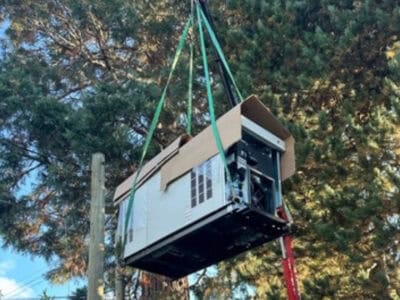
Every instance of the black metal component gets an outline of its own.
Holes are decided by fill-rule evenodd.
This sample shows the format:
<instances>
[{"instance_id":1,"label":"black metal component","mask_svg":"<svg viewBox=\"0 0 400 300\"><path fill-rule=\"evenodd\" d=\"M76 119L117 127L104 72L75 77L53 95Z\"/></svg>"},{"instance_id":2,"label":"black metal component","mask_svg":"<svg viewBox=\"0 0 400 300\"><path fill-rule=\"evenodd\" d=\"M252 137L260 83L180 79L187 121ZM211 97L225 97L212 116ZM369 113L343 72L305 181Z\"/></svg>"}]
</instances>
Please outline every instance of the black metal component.
<instances>
[{"instance_id":1,"label":"black metal component","mask_svg":"<svg viewBox=\"0 0 400 300\"><path fill-rule=\"evenodd\" d=\"M246 130L243 130L241 140L230 147L227 151L228 158L232 158L228 167L233 178L232 185L239 193L217 209L210 210L209 214L190 223L156 241L139 251L125 258L127 265L177 279L214 264L232 257L290 233L287 221L275 215L277 199L275 187L277 181L279 184L279 174L277 170L279 164L275 161L277 150L270 147ZM250 159L254 165L248 164ZM193 192L192 185L189 192Z\"/></svg>"},{"instance_id":2,"label":"black metal component","mask_svg":"<svg viewBox=\"0 0 400 300\"><path fill-rule=\"evenodd\" d=\"M220 75L224 88L227 97L232 107L236 106L239 102L235 96L232 89L232 84L229 78L228 74L226 70L216 49L213 46L213 50L216 61L218 63L218 67ZM217 39L218 40L219 40L216 32L215 29L211 15L208 8L207 1L208 0L199 0L199 3L201 8L211 27Z\"/></svg>"},{"instance_id":3,"label":"black metal component","mask_svg":"<svg viewBox=\"0 0 400 300\"><path fill-rule=\"evenodd\" d=\"M200 221L196 224L188 227L150 246L142 251L127 258L127 264L131 266L155 273L167 276L173 279L177 279L221 261L235 256L243 252L290 233L287 223L283 220L254 207L239 208L237 204L232 205L237 208L230 209L226 208L213 214Z\"/></svg>"}]
</instances>

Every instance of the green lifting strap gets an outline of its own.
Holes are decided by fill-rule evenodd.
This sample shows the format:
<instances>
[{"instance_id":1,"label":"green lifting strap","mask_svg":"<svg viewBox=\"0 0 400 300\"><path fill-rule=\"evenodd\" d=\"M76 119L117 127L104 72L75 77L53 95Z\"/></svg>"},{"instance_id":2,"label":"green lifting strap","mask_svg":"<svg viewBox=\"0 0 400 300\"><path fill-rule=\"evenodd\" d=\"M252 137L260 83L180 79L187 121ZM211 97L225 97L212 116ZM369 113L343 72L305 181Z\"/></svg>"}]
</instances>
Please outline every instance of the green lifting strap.
<instances>
[{"instance_id":1,"label":"green lifting strap","mask_svg":"<svg viewBox=\"0 0 400 300\"><path fill-rule=\"evenodd\" d=\"M205 25L210 36L212 42L225 68L232 83L239 98L241 102L243 102L243 98L237 86L229 66L224 55L223 50L222 50L217 38L216 38L215 34L202 10L200 8L200 11L201 17Z\"/></svg>"},{"instance_id":2,"label":"green lifting strap","mask_svg":"<svg viewBox=\"0 0 400 300\"><path fill-rule=\"evenodd\" d=\"M190 24L192 23L192 19L190 17L185 26L182 34L179 40L179 43L175 55L168 78L167 82L162 93L161 97L159 101L152 120L149 131L146 137L145 142L140 160L136 174L133 181L126 214L125 219L124 231L123 250L126 244L127 234L130 219L129 217L132 211L132 209L136 191L136 186L143 164L145 158L151 141L155 130L158 123L159 117L165 100L166 94L168 88L175 69L181 53L186 41Z\"/></svg>"},{"instance_id":3,"label":"green lifting strap","mask_svg":"<svg viewBox=\"0 0 400 300\"><path fill-rule=\"evenodd\" d=\"M209 73L207 55L205 45L202 21L203 20L212 41L217 51L240 100L243 101L243 98L236 84L231 71L218 41L207 19L202 11L199 7L199 3L196 1L197 20L199 29L201 49L207 91L207 95L212 129L218 150L224 165L228 183L232 184L232 178L228 167L225 153L217 125L214 108L214 103ZM125 217L123 246L122 249L125 247L129 222L133 218L128 218L131 214L135 197L137 181L143 166L143 163L159 119L160 114L164 104L166 93L168 88L181 53L186 41L190 25L194 26L193 9L192 14L185 26L181 36L179 42L167 81L156 109L150 127L148 135L146 137L144 146L135 177L134 177L130 194L127 211ZM191 135L192 111L192 99L193 95L192 90L193 86L193 45L191 42L190 47L189 80L188 91L187 133Z\"/></svg>"},{"instance_id":4,"label":"green lifting strap","mask_svg":"<svg viewBox=\"0 0 400 300\"><path fill-rule=\"evenodd\" d=\"M190 46L190 52L189 71L189 75L188 94L188 98L187 117L187 126L186 131L189 136L191 135L192 119L192 105L193 91L192 93L193 85L193 43L191 43Z\"/></svg>"},{"instance_id":5,"label":"green lifting strap","mask_svg":"<svg viewBox=\"0 0 400 300\"><path fill-rule=\"evenodd\" d=\"M199 32L201 49L205 79L206 81L207 95L210 115L212 131L214 136L219 153L223 162L229 184L233 183L232 182L232 178L228 167L225 153L224 149L219 132L216 122L216 119L214 109L214 103L209 74L207 55L205 45L203 29L201 20L200 15L200 11L199 4L197 1L196 5L198 26Z\"/></svg>"},{"instance_id":6,"label":"green lifting strap","mask_svg":"<svg viewBox=\"0 0 400 300\"><path fill-rule=\"evenodd\" d=\"M191 38L189 52L189 73L188 94L188 99L187 114L187 118L186 120L187 124L186 131L189 136L191 136L192 130L192 112L193 90L193 50L194 28L194 5L193 0L191 0L191 7L190 18L192 19L191 28L192 28L191 33Z\"/></svg>"}]
</instances>

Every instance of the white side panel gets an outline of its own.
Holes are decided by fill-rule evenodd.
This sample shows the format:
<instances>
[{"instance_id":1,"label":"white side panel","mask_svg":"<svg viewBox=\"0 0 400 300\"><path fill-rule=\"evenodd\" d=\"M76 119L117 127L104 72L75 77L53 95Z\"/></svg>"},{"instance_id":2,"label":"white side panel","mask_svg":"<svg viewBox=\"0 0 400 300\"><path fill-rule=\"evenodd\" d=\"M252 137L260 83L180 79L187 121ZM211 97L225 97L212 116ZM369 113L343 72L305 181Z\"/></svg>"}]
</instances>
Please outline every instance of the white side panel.
<instances>
[{"instance_id":1,"label":"white side panel","mask_svg":"<svg viewBox=\"0 0 400 300\"><path fill-rule=\"evenodd\" d=\"M130 218L127 235L127 241L125 249L125 257L129 256L174 233L210 214L228 204L226 200L229 191L225 191L225 183L224 168L219 153L207 161L195 167L189 172L172 182L165 191L161 191L161 172L159 171L150 178L137 190ZM242 117L242 122L244 129L277 150L283 151L286 147L284 142L266 130L246 118ZM121 203L122 215L126 214L128 201L129 196ZM248 192L243 195L243 200L248 201L249 188L246 184L243 189ZM126 223L119 220L118 231L122 235L121 225ZM245 161L243 166L247 168Z\"/></svg>"},{"instance_id":2,"label":"white side panel","mask_svg":"<svg viewBox=\"0 0 400 300\"><path fill-rule=\"evenodd\" d=\"M147 193L150 200L150 207L149 205L150 212L148 218L148 230L147 243L148 245L172 233L180 228L185 222L185 207L190 198L190 191L187 187L189 186L189 180L187 175L184 176L171 185L165 192L160 192L160 183L161 177L159 172L153 177L154 181L152 185L152 190Z\"/></svg>"},{"instance_id":3,"label":"white side panel","mask_svg":"<svg viewBox=\"0 0 400 300\"><path fill-rule=\"evenodd\" d=\"M223 165L220 158L218 154L203 164L193 169L196 175L196 183L195 187L196 193L195 199L192 199L193 185L191 181L193 176L190 172L181 177L171 184L165 192L161 191L160 185L161 175L159 171L137 190L132 211L129 229L132 228L132 235L133 239L131 241L129 230L125 252L125 257L133 254L139 251L153 243L175 232L209 214L222 207L225 203L225 186ZM120 205L127 206L128 199L125 199ZM200 188L199 184L202 180L204 186ZM201 181L199 176L203 176ZM192 200L196 200L194 204ZM131 225L133 221L133 229Z\"/></svg>"},{"instance_id":4,"label":"white side panel","mask_svg":"<svg viewBox=\"0 0 400 300\"><path fill-rule=\"evenodd\" d=\"M136 192L130 217L128 228L127 239L125 249L125 256L130 253L136 248L142 248L146 246L147 232L146 224L148 211L148 199L146 196L148 188L148 185L142 185ZM123 201L123 202L126 207L128 206L128 198ZM152 178L149 182L153 180ZM135 241L135 243L132 242Z\"/></svg>"}]
</instances>

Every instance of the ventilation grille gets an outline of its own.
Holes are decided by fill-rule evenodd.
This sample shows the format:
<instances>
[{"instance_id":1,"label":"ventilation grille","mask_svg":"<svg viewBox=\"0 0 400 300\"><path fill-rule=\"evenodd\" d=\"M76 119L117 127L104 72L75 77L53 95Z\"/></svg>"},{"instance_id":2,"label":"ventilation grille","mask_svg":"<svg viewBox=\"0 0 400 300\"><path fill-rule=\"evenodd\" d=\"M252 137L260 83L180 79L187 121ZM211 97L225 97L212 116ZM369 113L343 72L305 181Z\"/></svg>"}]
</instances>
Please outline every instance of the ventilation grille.
<instances>
[{"instance_id":1,"label":"ventilation grille","mask_svg":"<svg viewBox=\"0 0 400 300\"><path fill-rule=\"evenodd\" d=\"M213 195L212 182L212 167L210 160L197 167L192 169L191 174L191 206L192 208L199 204L202 204L206 200L210 199Z\"/></svg>"}]
</instances>

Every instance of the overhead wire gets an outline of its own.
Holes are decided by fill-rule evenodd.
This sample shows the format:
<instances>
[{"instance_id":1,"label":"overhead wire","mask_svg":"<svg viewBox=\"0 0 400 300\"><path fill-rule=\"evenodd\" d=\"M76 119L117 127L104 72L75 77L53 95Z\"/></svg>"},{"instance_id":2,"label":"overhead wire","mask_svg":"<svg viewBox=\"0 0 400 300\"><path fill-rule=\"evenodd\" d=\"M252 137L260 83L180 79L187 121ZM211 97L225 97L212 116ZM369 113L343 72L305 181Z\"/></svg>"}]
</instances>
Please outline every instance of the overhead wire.
<instances>
[{"instance_id":1,"label":"overhead wire","mask_svg":"<svg viewBox=\"0 0 400 300\"><path fill-rule=\"evenodd\" d=\"M26 277L19 283L18 287L11 291L7 293L8 296L13 294L18 290L22 288L20 287L28 286L32 283L31 282L35 281L43 276L41 272L39 275L33 276L38 273L36 271L35 274L29 275L31 276ZM5 296L7 295L2 295Z\"/></svg>"},{"instance_id":2,"label":"overhead wire","mask_svg":"<svg viewBox=\"0 0 400 300\"><path fill-rule=\"evenodd\" d=\"M41 300L44 298L40 297L25 297L23 298L5 298L1 300ZM70 299L70 296L49 296L49 298L54 299ZM86 299L86 296L81 298L82 300ZM75 298L76 300L76 297Z\"/></svg>"},{"instance_id":3,"label":"overhead wire","mask_svg":"<svg viewBox=\"0 0 400 300\"><path fill-rule=\"evenodd\" d=\"M22 285L20 285L15 289L10 292L2 296L6 298L2 299L5 300L9 297L14 297L19 293L20 293L29 288L31 288L35 286L43 281L42 274L39 274L41 275L35 277L35 278L28 282Z\"/></svg>"}]
</instances>

